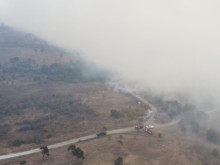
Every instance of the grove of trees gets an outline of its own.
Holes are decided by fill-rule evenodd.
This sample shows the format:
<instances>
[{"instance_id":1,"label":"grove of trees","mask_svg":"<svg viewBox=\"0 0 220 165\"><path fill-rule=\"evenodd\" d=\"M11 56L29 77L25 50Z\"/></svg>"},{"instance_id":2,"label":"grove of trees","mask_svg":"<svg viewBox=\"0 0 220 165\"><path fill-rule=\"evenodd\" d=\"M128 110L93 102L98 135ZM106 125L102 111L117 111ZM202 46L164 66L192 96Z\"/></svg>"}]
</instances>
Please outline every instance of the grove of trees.
<instances>
[{"instance_id":1,"label":"grove of trees","mask_svg":"<svg viewBox=\"0 0 220 165\"><path fill-rule=\"evenodd\" d=\"M118 157L115 161L114 159L114 165L123 165L123 158L122 157Z\"/></svg>"},{"instance_id":2,"label":"grove of trees","mask_svg":"<svg viewBox=\"0 0 220 165\"><path fill-rule=\"evenodd\" d=\"M47 146L43 146L39 148L42 150L42 159L45 160L45 156L49 157L49 150Z\"/></svg>"},{"instance_id":3,"label":"grove of trees","mask_svg":"<svg viewBox=\"0 0 220 165\"><path fill-rule=\"evenodd\" d=\"M70 145L68 148L68 151L71 151L73 155L77 157L79 159L84 160L85 159L84 154L84 153L81 149L77 147L73 144L74 145Z\"/></svg>"}]
</instances>

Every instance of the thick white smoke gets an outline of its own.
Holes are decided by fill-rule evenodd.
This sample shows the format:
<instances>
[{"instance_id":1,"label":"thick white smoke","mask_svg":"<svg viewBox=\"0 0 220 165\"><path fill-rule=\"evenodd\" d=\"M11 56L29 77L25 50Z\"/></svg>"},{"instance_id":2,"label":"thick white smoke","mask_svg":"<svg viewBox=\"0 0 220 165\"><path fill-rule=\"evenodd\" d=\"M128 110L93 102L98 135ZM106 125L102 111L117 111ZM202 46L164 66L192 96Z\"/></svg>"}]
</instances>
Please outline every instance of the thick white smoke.
<instances>
[{"instance_id":1,"label":"thick white smoke","mask_svg":"<svg viewBox=\"0 0 220 165\"><path fill-rule=\"evenodd\" d=\"M219 75L220 67L219 63L220 59L220 21L219 19L220 13L219 9L220 1L214 0L186 0L182 1L176 0L141 0L137 1L129 0L111 0L107 1L99 0L46 0L42 1L36 0L28 1L30 0L0 0L0 21L4 23L36 34L58 45L71 50L78 50L83 52L87 58L101 65L119 72L126 78L140 82L146 86L156 89L170 91L183 91L185 92L192 91L193 95L214 97L217 101L219 97L220 85L220 79Z\"/></svg>"}]
</instances>

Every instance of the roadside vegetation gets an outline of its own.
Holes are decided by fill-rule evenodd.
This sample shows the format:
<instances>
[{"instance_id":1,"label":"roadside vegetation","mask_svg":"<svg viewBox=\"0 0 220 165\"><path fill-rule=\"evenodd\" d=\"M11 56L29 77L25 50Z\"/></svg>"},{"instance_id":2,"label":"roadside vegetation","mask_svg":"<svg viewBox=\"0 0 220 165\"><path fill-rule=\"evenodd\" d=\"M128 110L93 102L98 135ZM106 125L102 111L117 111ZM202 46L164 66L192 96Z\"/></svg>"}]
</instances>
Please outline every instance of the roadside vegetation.
<instances>
[{"instance_id":1,"label":"roadside vegetation","mask_svg":"<svg viewBox=\"0 0 220 165\"><path fill-rule=\"evenodd\" d=\"M115 161L114 159L114 165L123 165L123 158L122 157L118 157Z\"/></svg>"},{"instance_id":2,"label":"roadside vegetation","mask_svg":"<svg viewBox=\"0 0 220 165\"><path fill-rule=\"evenodd\" d=\"M71 151L73 156L75 156L79 159L77 160L84 160L85 159L83 150L78 147L75 146L77 145L72 144L74 145L70 145L68 148L68 151Z\"/></svg>"},{"instance_id":3,"label":"roadside vegetation","mask_svg":"<svg viewBox=\"0 0 220 165\"><path fill-rule=\"evenodd\" d=\"M45 156L47 158L49 158L50 154L49 155L49 150L47 146L44 146L40 147L40 148L42 152L41 151L42 155L42 159L45 160Z\"/></svg>"},{"instance_id":4,"label":"roadside vegetation","mask_svg":"<svg viewBox=\"0 0 220 165\"><path fill-rule=\"evenodd\" d=\"M130 133L120 134L111 135L111 139L109 141L109 134L105 137L86 141L82 141L71 145L67 147L65 146L57 149L49 150L49 159L45 154L45 158L46 159L42 160L43 155L40 153L34 154L30 156L25 157L26 164L61 164L70 165L75 164L94 165L101 164L112 165L135 164L149 164L150 161L153 164L167 164L171 165L182 164L180 165L187 164L199 165L204 164L211 164L215 165L219 164L219 147L212 148L212 147L208 149L204 146L198 145L191 138L191 140L183 136L181 132L175 129L171 128L164 128L157 130L164 135L160 139L156 133L155 136L148 136L143 132L134 132ZM14 159L7 161L8 162L2 165L11 165L18 164L25 159L22 157L16 160ZM122 140L124 142L121 144ZM182 154L175 154L180 153Z\"/></svg>"},{"instance_id":5,"label":"roadside vegetation","mask_svg":"<svg viewBox=\"0 0 220 165\"><path fill-rule=\"evenodd\" d=\"M26 161L24 160L20 162L20 165L25 165L26 163Z\"/></svg>"}]
</instances>

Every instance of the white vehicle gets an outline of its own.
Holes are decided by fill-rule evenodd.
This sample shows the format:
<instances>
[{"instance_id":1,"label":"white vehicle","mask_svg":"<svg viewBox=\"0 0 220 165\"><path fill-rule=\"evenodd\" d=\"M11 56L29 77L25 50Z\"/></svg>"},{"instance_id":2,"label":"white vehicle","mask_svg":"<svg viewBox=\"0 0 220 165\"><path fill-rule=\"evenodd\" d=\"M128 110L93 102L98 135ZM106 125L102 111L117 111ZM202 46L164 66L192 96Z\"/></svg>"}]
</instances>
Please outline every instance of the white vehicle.
<instances>
[{"instance_id":1,"label":"white vehicle","mask_svg":"<svg viewBox=\"0 0 220 165\"><path fill-rule=\"evenodd\" d=\"M147 125L146 128L149 129L153 129L155 127L152 125Z\"/></svg>"}]
</instances>

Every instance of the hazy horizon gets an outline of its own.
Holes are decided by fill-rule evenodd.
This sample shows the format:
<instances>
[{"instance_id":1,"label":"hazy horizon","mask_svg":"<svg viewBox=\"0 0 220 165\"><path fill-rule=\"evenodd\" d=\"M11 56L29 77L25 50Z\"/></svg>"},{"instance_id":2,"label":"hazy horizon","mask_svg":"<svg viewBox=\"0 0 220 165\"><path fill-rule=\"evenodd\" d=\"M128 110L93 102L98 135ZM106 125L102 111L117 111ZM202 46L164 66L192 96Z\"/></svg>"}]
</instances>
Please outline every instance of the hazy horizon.
<instances>
[{"instance_id":1,"label":"hazy horizon","mask_svg":"<svg viewBox=\"0 0 220 165\"><path fill-rule=\"evenodd\" d=\"M96 0L92 1L66 0L62 1L54 0L37 1L19 0L0 0L0 21L7 25L33 33L57 45L72 51L76 50L83 53L86 58L100 65L112 70L119 72L126 79L136 81L149 88L168 91L192 92L194 94L199 96L201 95L214 98L218 101L220 88L220 78L218 74L220 67L218 63L220 60L220 49L219 45L220 41L220 12L218 8L220 2L214 0L210 1L200 0L172 1L174 0L162 1L163 0L152 1L133 1L129 0L115 1L117 0L106 1Z\"/></svg>"}]
</instances>

